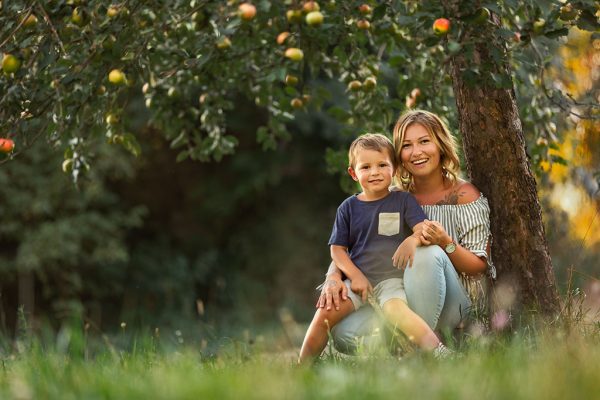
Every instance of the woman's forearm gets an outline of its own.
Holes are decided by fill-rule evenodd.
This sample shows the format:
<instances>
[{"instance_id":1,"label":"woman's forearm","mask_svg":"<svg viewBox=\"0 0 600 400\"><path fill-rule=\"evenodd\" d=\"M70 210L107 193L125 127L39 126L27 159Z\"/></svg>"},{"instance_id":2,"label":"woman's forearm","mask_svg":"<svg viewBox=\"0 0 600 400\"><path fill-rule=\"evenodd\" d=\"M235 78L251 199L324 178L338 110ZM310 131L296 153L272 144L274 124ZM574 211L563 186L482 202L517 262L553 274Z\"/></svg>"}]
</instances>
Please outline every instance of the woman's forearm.
<instances>
[{"instance_id":1,"label":"woman's forearm","mask_svg":"<svg viewBox=\"0 0 600 400\"><path fill-rule=\"evenodd\" d=\"M342 277L342 271L338 268L333 260L332 260L326 273L326 278L337 278L341 279Z\"/></svg>"},{"instance_id":2,"label":"woman's forearm","mask_svg":"<svg viewBox=\"0 0 600 400\"><path fill-rule=\"evenodd\" d=\"M457 271L469 275L477 275L485 272L488 264L484 258L480 257L456 243L456 250L452 253L448 255L453 265Z\"/></svg>"}]
</instances>

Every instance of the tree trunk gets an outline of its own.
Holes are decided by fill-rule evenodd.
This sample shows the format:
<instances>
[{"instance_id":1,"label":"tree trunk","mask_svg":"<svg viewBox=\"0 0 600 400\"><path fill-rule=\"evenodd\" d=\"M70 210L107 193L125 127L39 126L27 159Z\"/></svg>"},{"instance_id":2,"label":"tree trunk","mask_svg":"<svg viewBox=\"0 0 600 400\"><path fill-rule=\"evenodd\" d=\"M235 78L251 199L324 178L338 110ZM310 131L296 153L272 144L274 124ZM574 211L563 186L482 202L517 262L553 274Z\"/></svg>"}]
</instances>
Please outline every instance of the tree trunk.
<instances>
[{"instance_id":1,"label":"tree trunk","mask_svg":"<svg viewBox=\"0 0 600 400\"><path fill-rule=\"evenodd\" d=\"M496 72L511 76L505 48L498 49L504 56L501 65L495 64L489 53L494 41L502 47L506 44L497 37L495 41L481 40L476 46L474 57L467 59L463 53L451 58L451 72L455 97L459 114L459 125L462 135L467 171L472 181L490 201L491 215L491 228L493 237L492 258L498 273L498 279L515 284L520 304L527 309L535 309L547 314L554 314L560 309L552 265L547 246L536 187L536 182L528 163L523 132L513 89L497 89L490 79L470 85L465 78L464 71L475 66L484 69L483 65L495 65ZM444 1L445 5L452 7L453 1Z\"/></svg>"}]
</instances>

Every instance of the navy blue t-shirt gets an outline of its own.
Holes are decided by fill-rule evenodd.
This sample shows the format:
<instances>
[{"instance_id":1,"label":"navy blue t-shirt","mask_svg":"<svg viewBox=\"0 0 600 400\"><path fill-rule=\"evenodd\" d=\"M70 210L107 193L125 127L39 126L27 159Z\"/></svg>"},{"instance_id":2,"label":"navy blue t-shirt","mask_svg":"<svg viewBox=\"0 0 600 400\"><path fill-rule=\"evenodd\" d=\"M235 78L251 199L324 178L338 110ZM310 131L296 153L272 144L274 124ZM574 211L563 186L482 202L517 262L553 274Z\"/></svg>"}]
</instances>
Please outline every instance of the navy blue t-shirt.
<instances>
[{"instance_id":1,"label":"navy blue t-shirt","mask_svg":"<svg viewBox=\"0 0 600 400\"><path fill-rule=\"evenodd\" d=\"M393 266L392 256L402 241L413 233L412 227L426 219L426 215L411 193L398 191L392 191L384 198L374 201L361 201L354 195L346 199L338 208L332 233L328 245L337 245L347 247L351 260L365 275L373 286L386 279L403 276L403 271L398 269Z\"/></svg>"}]
</instances>

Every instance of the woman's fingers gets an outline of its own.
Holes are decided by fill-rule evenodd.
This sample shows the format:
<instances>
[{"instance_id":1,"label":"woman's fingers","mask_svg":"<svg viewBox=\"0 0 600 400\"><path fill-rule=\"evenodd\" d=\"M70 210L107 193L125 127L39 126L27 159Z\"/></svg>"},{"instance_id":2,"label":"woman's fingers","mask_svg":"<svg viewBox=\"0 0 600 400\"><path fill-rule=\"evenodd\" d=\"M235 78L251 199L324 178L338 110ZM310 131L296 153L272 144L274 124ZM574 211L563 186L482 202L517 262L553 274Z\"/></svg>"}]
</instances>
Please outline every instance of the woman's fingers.
<instances>
[{"instance_id":1,"label":"woman's fingers","mask_svg":"<svg viewBox=\"0 0 600 400\"><path fill-rule=\"evenodd\" d=\"M336 291L332 294L333 304L334 308L337 310L339 310L339 293L340 292ZM329 306L328 311L330 308Z\"/></svg>"},{"instance_id":2,"label":"woman's fingers","mask_svg":"<svg viewBox=\"0 0 600 400\"><path fill-rule=\"evenodd\" d=\"M322 292L317 300L316 304L316 308L323 308L325 303L325 300L324 295Z\"/></svg>"},{"instance_id":3,"label":"woman's fingers","mask_svg":"<svg viewBox=\"0 0 600 400\"><path fill-rule=\"evenodd\" d=\"M422 234L420 238L422 244L426 246L431 245L431 241L429 239L425 238L426 237Z\"/></svg>"}]
</instances>

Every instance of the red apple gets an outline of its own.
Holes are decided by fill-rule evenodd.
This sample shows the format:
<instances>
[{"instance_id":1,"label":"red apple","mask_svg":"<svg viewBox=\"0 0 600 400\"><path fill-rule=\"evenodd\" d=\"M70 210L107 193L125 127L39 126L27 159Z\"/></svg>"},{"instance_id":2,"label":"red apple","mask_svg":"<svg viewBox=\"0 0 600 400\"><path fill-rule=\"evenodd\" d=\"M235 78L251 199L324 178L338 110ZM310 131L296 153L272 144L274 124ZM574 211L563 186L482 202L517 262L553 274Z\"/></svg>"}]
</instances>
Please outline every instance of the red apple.
<instances>
[{"instance_id":1,"label":"red apple","mask_svg":"<svg viewBox=\"0 0 600 400\"><path fill-rule=\"evenodd\" d=\"M372 8L367 4L363 4L359 6L359 12L364 15L366 15L371 14L372 10Z\"/></svg>"},{"instance_id":2,"label":"red apple","mask_svg":"<svg viewBox=\"0 0 600 400\"><path fill-rule=\"evenodd\" d=\"M303 10L305 13L309 13L315 11L319 11L320 9L319 5L317 2L313 1L308 1L303 4Z\"/></svg>"},{"instance_id":3,"label":"red apple","mask_svg":"<svg viewBox=\"0 0 600 400\"><path fill-rule=\"evenodd\" d=\"M450 29L451 24L449 20L445 18L438 18L440 19L436 19L433 25L433 29L436 35L445 35Z\"/></svg>"},{"instance_id":4,"label":"red apple","mask_svg":"<svg viewBox=\"0 0 600 400\"><path fill-rule=\"evenodd\" d=\"M242 3L238 8L239 14L241 18L242 19L246 21L251 21L256 15L256 7L253 5L249 3Z\"/></svg>"},{"instance_id":5,"label":"red apple","mask_svg":"<svg viewBox=\"0 0 600 400\"><path fill-rule=\"evenodd\" d=\"M278 35L276 40L277 44L282 45L290 35L290 32L284 31L286 32L282 32Z\"/></svg>"},{"instance_id":6,"label":"red apple","mask_svg":"<svg viewBox=\"0 0 600 400\"><path fill-rule=\"evenodd\" d=\"M13 140L6 138L0 138L0 152L5 153L9 153L14 150L15 145Z\"/></svg>"},{"instance_id":7,"label":"red apple","mask_svg":"<svg viewBox=\"0 0 600 400\"><path fill-rule=\"evenodd\" d=\"M370 22L367 20L358 20L356 23L357 27L362 30L369 30L370 28Z\"/></svg>"}]
</instances>

